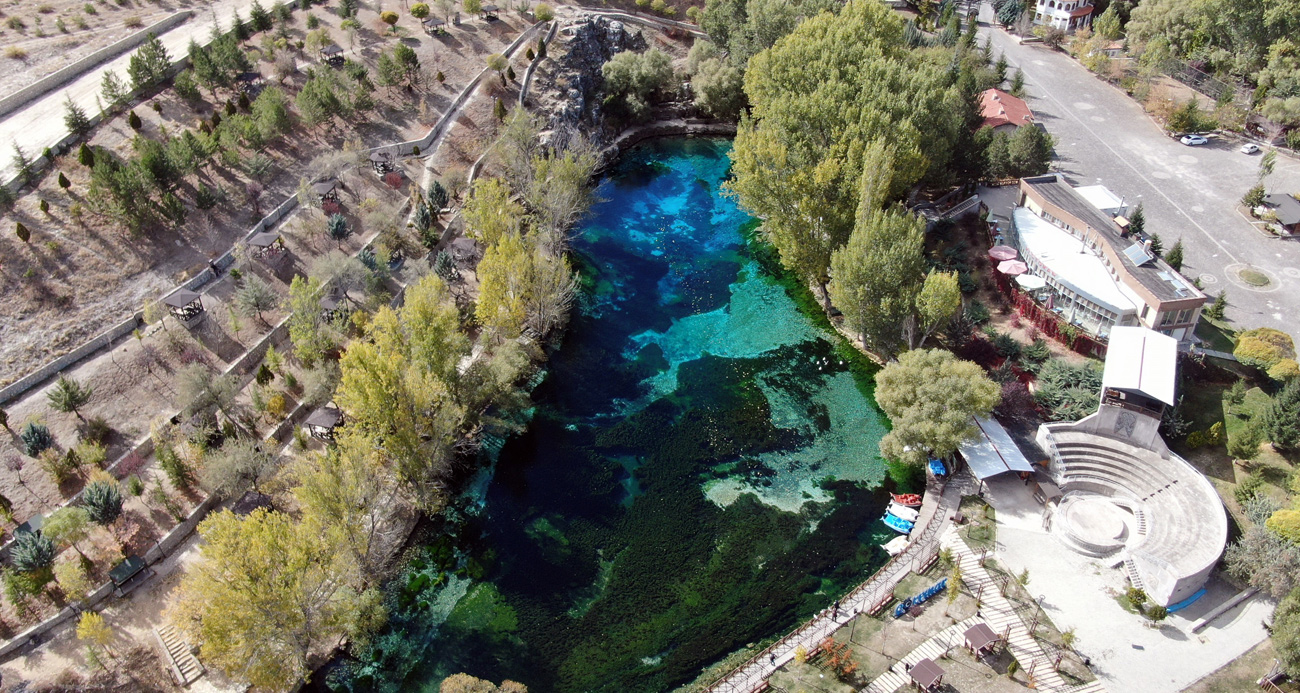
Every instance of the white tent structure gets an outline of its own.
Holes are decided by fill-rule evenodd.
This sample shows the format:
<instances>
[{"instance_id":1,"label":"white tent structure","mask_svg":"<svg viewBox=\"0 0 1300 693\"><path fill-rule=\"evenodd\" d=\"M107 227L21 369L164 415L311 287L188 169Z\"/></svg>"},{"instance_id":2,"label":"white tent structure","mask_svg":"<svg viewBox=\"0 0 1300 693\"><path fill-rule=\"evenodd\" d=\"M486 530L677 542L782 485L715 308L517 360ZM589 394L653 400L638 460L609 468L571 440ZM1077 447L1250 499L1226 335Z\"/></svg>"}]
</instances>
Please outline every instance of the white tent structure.
<instances>
[{"instance_id":1,"label":"white tent structure","mask_svg":"<svg viewBox=\"0 0 1300 693\"><path fill-rule=\"evenodd\" d=\"M1033 467L1019 449L1010 435L995 418L972 417L978 429L978 435L959 446L959 452L977 478L983 480L1001 474L1011 472L1033 472Z\"/></svg>"}]
</instances>

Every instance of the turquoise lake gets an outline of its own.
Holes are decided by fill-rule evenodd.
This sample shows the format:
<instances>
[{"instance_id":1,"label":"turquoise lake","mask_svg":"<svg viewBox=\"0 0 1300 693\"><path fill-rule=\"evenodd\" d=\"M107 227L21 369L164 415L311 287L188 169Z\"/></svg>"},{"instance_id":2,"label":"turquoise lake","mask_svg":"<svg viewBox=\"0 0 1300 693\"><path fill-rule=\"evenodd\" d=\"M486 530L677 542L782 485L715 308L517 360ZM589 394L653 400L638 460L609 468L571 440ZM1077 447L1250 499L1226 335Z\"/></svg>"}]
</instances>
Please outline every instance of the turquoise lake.
<instances>
[{"instance_id":1,"label":"turquoise lake","mask_svg":"<svg viewBox=\"0 0 1300 693\"><path fill-rule=\"evenodd\" d=\"M578 231L573 247L587 284L559 350L552 355L544 378L532 393L537 406L527 430L504 441L490 475L485 473L449 521L449 535L430 545L390 590L392 622L369 652L370 666L352 677L349 689L435 691L442 677L461 671L496 682L513 678L535 692L664 692L694 679L702 669L745 645L780 635L869 575L886 557L877 545L893 536L882 524L885 470L876 446L886 427L871 398L871 372L853 370L837 353L838 338L798 310L799 289L764 270L763 249L745 242L751 221L721 189L729 171L728 140L656 141L625 154L598 187L600 201Z\"/></svg>"}]
</instances>

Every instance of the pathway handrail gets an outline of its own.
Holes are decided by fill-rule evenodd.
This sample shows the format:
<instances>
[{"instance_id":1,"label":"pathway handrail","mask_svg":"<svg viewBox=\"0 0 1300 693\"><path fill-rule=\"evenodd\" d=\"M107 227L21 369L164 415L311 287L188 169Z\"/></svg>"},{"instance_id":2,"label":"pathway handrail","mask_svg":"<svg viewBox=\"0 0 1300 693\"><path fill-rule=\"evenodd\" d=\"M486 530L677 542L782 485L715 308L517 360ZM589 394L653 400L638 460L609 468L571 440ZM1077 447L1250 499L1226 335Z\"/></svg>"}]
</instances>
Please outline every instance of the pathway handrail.
<instances>
[{"instance_id":1,"label":"pathway handrail","mask_svg":"<svg viewBox=\"0 0 1300 693\"><path fill-rule=\"evenodd\" d=\"M943 482L935 482L927 491L927 498L935 498L935 504L920 535L901 552L888 561L870 577L841 598L843 614L854 617L876 604L884 591L892 591L906 574L925 566L939 551L937 537L944 515L942 492L944 487ZM819 634L813 640L819 640L830 635L842 625L836 617L828 617L829 609L825 609L742 664L715 679L704 689L709 693L752 693L766 677L763 672L765 667L772 666L773 655L782 660L790 651L792 642L804 639L808 631L813 630ZM870 599L858 599L869 590L872 595ZM904 566L908 569L896 575L900 566ZM923 554L924 558L918 563L918 554Z\"/></svg>"}]
</instances>

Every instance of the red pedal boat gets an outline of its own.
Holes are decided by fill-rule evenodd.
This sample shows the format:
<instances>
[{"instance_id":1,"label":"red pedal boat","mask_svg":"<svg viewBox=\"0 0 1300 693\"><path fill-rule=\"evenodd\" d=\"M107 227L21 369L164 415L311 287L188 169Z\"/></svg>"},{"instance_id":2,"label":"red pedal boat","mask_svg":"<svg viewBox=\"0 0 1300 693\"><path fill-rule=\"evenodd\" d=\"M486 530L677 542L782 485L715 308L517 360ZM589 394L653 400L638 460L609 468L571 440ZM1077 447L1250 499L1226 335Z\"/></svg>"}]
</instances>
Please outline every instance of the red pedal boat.
<instances>
[{"instance_id":1,"label":"red pedal boat","mask_svg":"<svg viewBox=\"0 0 1300 693\"><path fill-rule=\"evenodd\" d=\"M903 506L914 507L918 507L922 505L922 496L918 494L890 494L894 502Z\"/></svg>"}]
</instances>

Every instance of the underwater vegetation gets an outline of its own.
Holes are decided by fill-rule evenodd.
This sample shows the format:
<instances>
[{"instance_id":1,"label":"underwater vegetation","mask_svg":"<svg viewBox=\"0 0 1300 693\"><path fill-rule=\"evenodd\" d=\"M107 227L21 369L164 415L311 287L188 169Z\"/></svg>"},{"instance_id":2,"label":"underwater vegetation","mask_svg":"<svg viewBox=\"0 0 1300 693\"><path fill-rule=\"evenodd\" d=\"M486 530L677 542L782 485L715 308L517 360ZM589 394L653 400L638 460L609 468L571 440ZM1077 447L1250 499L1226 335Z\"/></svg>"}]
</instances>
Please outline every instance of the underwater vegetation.
<instances>
[{"instance_id":1,"label":"underwater vegetation","mask_svg":"<svg viewBox=\"0 0 1300 693\"><path fill-rule=\"evenodd\" d=\"M829 328L814 295L783 273L750 220L721 189L729 168L727 141L694 139L657 141L628 152L599 188L600 202L579 230L575 245L585 295L533 398L537 406L528 428L501 446L484 496L463 499L458 518L442 537L419 550L387 589L390 624L329 679L329 688L356 691L435 691L442 678L460 671L491 680L514 679L537 691L665 691L694 678L702 668L744 645L781 633L830 603L886 560L878 544L892 536L878 521L888 500L886 467L875 446L888 427L872 400L874 366Z\"/></svg>"}]
</instances>

